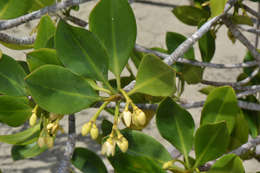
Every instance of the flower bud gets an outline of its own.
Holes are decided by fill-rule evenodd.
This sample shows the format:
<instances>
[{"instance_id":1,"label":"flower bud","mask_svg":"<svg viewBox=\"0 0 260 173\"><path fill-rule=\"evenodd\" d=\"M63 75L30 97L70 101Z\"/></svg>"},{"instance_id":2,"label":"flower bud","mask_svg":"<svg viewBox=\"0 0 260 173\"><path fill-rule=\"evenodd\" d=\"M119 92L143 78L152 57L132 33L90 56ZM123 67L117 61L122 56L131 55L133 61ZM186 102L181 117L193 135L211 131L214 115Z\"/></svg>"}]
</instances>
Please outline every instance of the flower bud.
<instances>
[{"instance_id":1,"label":"flower bud","mask_svg":"<svg viewBox=\"0 0 260 173\"><path fill-rule=\"evenodd\" d=\"M54 144L54 141L52 137L48 136L46 137L45 138L45 144L46 144L48 148L52 148Z\"/></svg>"},{"instance_id":2,"label":"flower bud","mask_svg":"<svg viewBox=\"0 0 260 173\"><path fill-rule=\"evenodd\" d=\"M167 169L171 167L173 165L173 161L167 161L169 162L165 162L163 165L163 169Z\"/></svg>"},{"instance_id":3,"label":"flower bud","mask_svg":"<svg viewBox=\"0 0 260 173\"><path fill-rule=\"evenodd\" d=\"M32 113L31 118L30 116L29 122L30 126L34 126L35 125L37 120L37 116L36 113Z\"/></svg>"},{"instance_id":4,"label":"flower bud","mask_svg":"<svg viewBox=\"0 0 260 173\"><path fill-rule=\"evenodd\" d=\"M56 133L59 128L59 124L57 123L55 124L54 125L51 130L52 135L53 134L57 134Z\"/></svg>"},{"instance_id":5,"label":"flower bud","mask_svg":"<svg viewBox=\"0 0 260 173\"><path fill-rule=\"evenodd\" d=\"M119 147L122 152L126 152L128 149L128 143L127 139L123 137L124 138L119 139L117 142L118 147Z\"/></svg>"},{"instance_id":6,"label":"flower bud","mask_svg":"<svg viewBox=\"0 0 260 173\"><path fill-rule=\"evenodd\" d=\"M46 127L47 129L49 131L53 128L55 124L53 123L49 123L49 125L48 123Z\"/></svg>"},{"instance_id":7,"label":"flower bud","mask_svg":"<svg viewBox=\"0 0 260 173\"><path fill-rule=\"evenodd\" d=\"M125 123L126 126L129 127L130 127L132 118L132 115L130 111L124 111L123 114L123 119Z\"/></svg>"},{"instance_id":8,"label":"flower bud","mask_svg":"<svg viewBox=\"0 0 260 173\"><path fill-rule=\"evenodd\" d=\"M82 136L84 136L88 134L90 132L92 124L91 122L87 122L89 123L85 123L82 128L81 132Z\"/></svg>"},{"instance_id":9,"label":"flower bud","mask_svg":"<svg viewBox=\"0 0 260 173\"><path fill-rule=\"evenodd\" d=\"M98 129L96 125L97 124L93 124L93 125L90 131L91 138L94 140L97 139L97 138L99 134Z\"/></svg>"},{"instance_id":10,"label":"flower bud","mask_svg":"<svg viewBox=\"0 0 260 173\"><path fill-rule=\"evenodd\" d=\"M44 147L45 143L45 141L44 137L39 137L37 142L39 147L41 148Z\"/></svg>"},{"instance_id":11,"label":"flower bud","mask_svg":"<svg viewBox=\"0 0 260 173\"><path fill-rule=\"evenodd\" d=\"M115 154L115 147L116 143L115 142L112 138L108 138L104 144L103 143L101 152L103 155L107 155L108 157L110 156L114 156Z\"/></svg>"},{"instance_id":12,"label":"flower bud","mask_svg":"<svg viewBox=\"0 0 260 173\"><path fill-rule=\"evenodd\" d=\"M146 121L146 116L144 112L140 109L135 110L138 112L136 112L138 124L142 126L145 125Z\"/></svg>"}]
</instances>

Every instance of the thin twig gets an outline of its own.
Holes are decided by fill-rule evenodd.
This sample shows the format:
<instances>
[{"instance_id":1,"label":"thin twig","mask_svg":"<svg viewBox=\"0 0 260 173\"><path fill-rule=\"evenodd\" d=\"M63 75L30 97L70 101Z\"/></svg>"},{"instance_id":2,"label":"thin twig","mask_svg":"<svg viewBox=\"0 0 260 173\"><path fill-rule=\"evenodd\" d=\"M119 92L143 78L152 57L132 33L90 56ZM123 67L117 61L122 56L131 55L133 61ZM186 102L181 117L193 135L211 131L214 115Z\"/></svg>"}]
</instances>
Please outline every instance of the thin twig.
<instances>
[{"instance_id":1,"label":"thin twig","mask_svg":"<svg viewBox=\"0 0 260 173\"><path fill-rule=\"evenodd\" d=\"M243 31L244 31L255 34L260 34L260 30L259 29L251 28L245 28L241 26L238 25L237 27Z\"/></svg>"},{"instance_id":2,"label":"thin twig","mask_svg":"<svg viewBox=\"0 0 260 173\"><path fill-rule=\"evenodd\" d=\"M257 66L259 64L255 61L251 61L243 63L233 64L219 64L203 62L189 60L184 58L178 58L176 62L193 65L194 66L204 67L220 69L230 69L241 68ZM169 55L165 53L157 52L159 51L152 50L136 44L135 46L135 50L141 52L153 54L160 57L164 59L168 57Z\"/></svg>"},{"instance_id":3,"label":"thin twig","mask_svg":"<svg viewBox=\"0 0 260 173\"><path fill-rule=\"evenodd\" d=\"M71 166L71 162L70 161L72 157L74 151L76 138L76 129L75 120L75 116L76 115L72 114L68 116L68 124L69 130L68 135L68 139L66 143L66 146L64 156L60 163L58 170L58 173L70 173Z\"/></svg>"},{"instance_id":4,"label":"thin twig","mask_svg":"<svg viewBox=\"0 0 260 173\"><path fill-rule=\"evenodd\" d=\"M9 35L5 33L0 32L0 41L2 41L6 43L9 43L21 45L30 45L34 43L35 39L35 37L34 36L30 37L28 37L20 38Z\"/></svg>"},{"instance_id":5,"label":"thin twig","mask_svg":"<svg viewBox=\"0 0 260 173\"><path fill-rule=\"evenodd\" d=\"M46 14L53 14L62 9L77 5L90 1L91 0L64 0L66 1L61 1L61 2L51 6L46 7L28 14L24 15L14 19L4 20L0 21L0 30L4 30L12 28L27 22L30 21L37 19Z\"/></svg>"},{"instance_id":6,"label":"thin twig","mask_svg":"<svg viewBox=\"0 0 260 173\"><path fill-rule=\"evenodd\" d=\"M247 12L256 17L259 19L260 19L260 13L257 12L248 6L244 4L242 4L242 8L244 8Z\"/></svg>"},{"instance_id":7,"label":"thin twig","mask_svg":"<svg viewBox=\"0 0 260 173\"><path fill-rule=\"evenodd\" d=\"M255 43L255 48L257 49L259 41L259 33L256 34ZM259 18L257 19L256 30L258 30L260 26L260 19ZM258 15L260 12L260 2L258 2Z\"/></svg>"},{"instance_id":8,"label":"thin twig","mask_svg":"<svg viewBox=\"0 0 260 173\"><path fill-rule=\"evenodd\" d=\"M167 3L159 2L152 1L142 0L133 0L134 3L139 3L151 5L157 6L164 7L176 8L178 6L176 5Z\"/></svg>"}]
</instances>

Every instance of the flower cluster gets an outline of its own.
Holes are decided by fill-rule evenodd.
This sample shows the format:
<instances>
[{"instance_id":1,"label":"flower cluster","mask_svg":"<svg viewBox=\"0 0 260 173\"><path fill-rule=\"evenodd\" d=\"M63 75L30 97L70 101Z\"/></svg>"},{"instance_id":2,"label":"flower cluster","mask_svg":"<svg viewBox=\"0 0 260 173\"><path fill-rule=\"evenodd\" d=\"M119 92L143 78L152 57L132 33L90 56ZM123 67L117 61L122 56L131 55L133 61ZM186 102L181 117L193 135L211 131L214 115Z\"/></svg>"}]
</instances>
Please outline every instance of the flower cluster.
<instances>
[{"instance_id":1,"label":"flower cluster","mask_svg":"<svg viewBox=\"0 0 260 173\"><path fill-rule=\"evenodd\" d=\"M89 121L89 122L84 124L81 131L82 135L82 136L86 136L89 132L90 134L90 135L93 140L97 139L97 138L99 134L99 133L98 129L96 125L93 121Z\"/></svg>"}]
</instances>

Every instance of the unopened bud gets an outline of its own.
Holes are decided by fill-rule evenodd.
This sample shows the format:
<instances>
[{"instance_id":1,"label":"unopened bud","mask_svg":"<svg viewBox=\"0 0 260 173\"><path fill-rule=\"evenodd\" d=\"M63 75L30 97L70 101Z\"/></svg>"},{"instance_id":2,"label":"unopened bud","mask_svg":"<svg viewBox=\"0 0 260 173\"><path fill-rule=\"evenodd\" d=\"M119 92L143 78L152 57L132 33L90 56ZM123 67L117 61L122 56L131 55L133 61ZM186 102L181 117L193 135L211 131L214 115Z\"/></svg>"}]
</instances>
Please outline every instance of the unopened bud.
<instances>
[{"instance_id":1,"label":"unopened bud","mask_svg":"<svg viewBox=\"0 0 260 173\"><path fill-rule=\"evenodd\" d=\"M93 125L90 131L91 138L94 140L97 139L97 138L99 134L98 129L96 125L97 124L93 124Z\"/></svg>"},{"instance_id":2,"label":"unopened bud","mask_svg":"<svg viewBox=\"0 0 260 173\"><path fill-rule=\"evenodd\" d=\"M39 147L41 148L44 147L45 143L45 141L44 137L39 137L37 142Z\"/></svg>"},{"instance_id":3,"label":"unopened bud","mask_svg":"<svg viewBox=\"0 0 260 173\"><path fill-rule=\"evenodd\" d=\"M128 143L127 139L123 137L123 138L120 139L122 140L118 140L117 143L118 146L122 152L126 152L128 149Z\"/></svg>"},{"instance_id":4,"label":"unopened bud","mask_svg":"<svg viewBox=\"0 0 260 173\"><path fill-rule=\"evenodd\" d=\"M81 132L82 136L84 136L88 134L90 132L92 124L91 122L87 122L89 123L85 123L82 128Z\"/></svg>"},{"instance_id":5,"label":"unopened bud","mask_svg":"<svg viewBox=\"0 0 260 173\"><path fill-rule=\"evenodd\" d=\"M54 144L54 141L52 137L49 136L45 138L45 144L46 144L48 148L52 148Z\"/></svg>"},{"instance_id":6,"label":"unopened bud","mask_svg":"<svg viewBox=\"0 0 260 173\"><path fill-rule=\"evenodd\" d=\"M46 127L49 132L52 128L53 128L55 124L54 123L50 123L46 125L48 126Z\"/></svg>"},{"instance_id":7,"label":"unopened bud","mask_svg":"<svg viewBox=\"0 0 260 173\"><path fill-rule=\"evenodd\" d=\"M29 121L30 126L34 126L35 125L37 120L37 116L36 113L33 113L30 118Z\"/></svg>"},{"instance_id":8,"label":"unopened bud","mask_svg":"<svg viewBox=\"0 0 260 173\"><path fill-rule=\"evenodd\" d=\"M165 162L163 165L163 169L167 169L171 167L173 165L173 161L167 161L169 162Z\"/></svg>"},{"instance_id":9,"label":"unopened bud","mask_svg":"<svg viewBox=\"0 0 260 173\"><path fill-rule=\"evenodd\" d=\"M144 112L140 109L137 109L136 112L138 124L142 126L145 125L146 121L146 116Z\"/></svg>"},{"instance_id":10,"label":"unopened bud","mask_svg":"<svg viewBox=\"0 0 260 173\"><path fill-rule=\"evenodd\" d=\"M56 125L55 123L51 130L52 135L53 134L57 134L56 133L59 127L59 124L56 123Z\"/></svg>"},{"instance_id":11,"label":"unopened bud","mask_svg":"<svg viewBox=\"0 0 260 173\"><path fill-rule=\"evenodd\" d=\"M123 119L125 123L126 126L129 127L130 127L132 119L132 115L130 111L124 111L123 114Z\"/></svg>"},{"instance_id":12,"label":"unopened bud","mask_svg":"<svg viewBox=\"0 0 260 173\"><path fill-rule=\"evenodd\" d=\"M103 143L101 152L103 155L107 155L108 157L110 156L114 156L115 154L115 144L116 144L114 140L112 138L108 138L104 144Z\"/></svg>"}]
</instances>

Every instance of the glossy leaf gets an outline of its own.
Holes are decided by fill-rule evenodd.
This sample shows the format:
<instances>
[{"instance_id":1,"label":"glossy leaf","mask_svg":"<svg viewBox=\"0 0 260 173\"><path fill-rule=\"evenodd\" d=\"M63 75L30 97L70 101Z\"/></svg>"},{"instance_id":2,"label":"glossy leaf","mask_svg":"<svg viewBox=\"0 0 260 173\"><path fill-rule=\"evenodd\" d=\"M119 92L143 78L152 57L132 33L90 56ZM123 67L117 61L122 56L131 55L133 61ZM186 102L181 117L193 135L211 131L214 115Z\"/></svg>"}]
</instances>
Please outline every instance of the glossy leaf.
<instances>
[{"instance_id":1,"label":"glossy leaf","mask_svg":"<svg viewBox=\"0 0 260 173\"><path fill-rule=\"evenodd\" d=\"M109 68L115 75L118 78L124 67L127 63L131 52L134 47L136 38L136 23L134 15L132 10L127 0L101 0L95 7L92 11L89 18L89 25L90 29L101 41L104 45L108 53L109 57Z\"/></svg>"},{"instance_id":2,"label":"glossy leaf","mask_svg":"<svg viewBox=\"0 0 260 173\"><path fill-rule=\"evenodd\" d=\"M185 158L188 158L189 153L192 148L193 142L193 137L195 126L193 119L189 112L184 109L181 107L173 100L169 97L166 97L160 104L157 110L156 122L157 126L158 129L163 138L167 140L174 146L183 154Z\"/></svg>"},{"instance_id":3,"label":"glossy leaf","mask_svg":"<svg viewBox=\"0 0 260 173\"><path fill-rule=\"evenodd\" d=\"M223 157L216 161L214 165L212 166L208 172L209 173L243 173L245 172L242 161L239 157L234 154L230 154L223 156Z\"/></svg>"},{"instance_id":4,"label":"glossy leaf","mask_svg":"<svg viewBox=\"0 0 260 173\"><path fill-rule=\"evenodd\" d=\"M10 57L6 55L2 55L2 56L0 59L0 93L12 96L25 96L26 94L24 78L26 75L26 74L20 64Z\"/></svg>"},{"instance_id":5,"label":"glossy leaf","mask_svg":"<svg viewBox=\"0 0 260 173\"><path fill-rule=\"evenodd\" d=\"M222 13L223 13L225 5L226 4L228 0L210 0L211 18L212 17L214 17L220 15Z\"/></svg>"},{"instance_id":6,"label":"glossy leaf","mask_svg":"<svg viewBox=\"0 0 260 173\"><path fill-rule=\"evenodd\" d=\"M166 35L166 44L168 51L168 53L172 53L177 47L187 39L186 37L178 33L172 32L167 32ZM183 57L187 59L194 60L195 60L195 56L193 47L192 46L189 50L184 53Z\"/></svg>"},{"instance_id":7,"label":"glossy leaf","mask_svg":"<svg viewBox=\"0 0 260 173\"><path fill-rule=\"evenodd\" d=\"M233 150L239 147L243 144L247 142L248 141L249 129L248 124L244 116L242 111L241 111L237 114L235 122L235 126L231 134L230 142L229 146L229 150Z\"/></svg>"},{"instance_id":8,"label":"glossy leaf","mask_svg":"<svg viewBox=\"0 0 260 173\"><path fill-rule=\"evenodd\" d=\"M70 71L60 66L52 65L45 65L40 67L33 72L28 76L26 78L26 82L33 98L39 106L48 111L59 114L68 114L77 112L81 110L90 106L94 102L99 100L99 97L95 91L91 87L87 81L83 78L74 74Z\"/></svg>"},{"instance_id":9,"label":"glossy leaf","mask_svg":"<svg viewBox=\"0 0 260 173\"><path fill-rule=\"evenodd\" d=\"M97 80L102 81L107 81L108 69L109 62L107 53L106 53L105 49L93 33L81 28L74 27L66 23L65 21L61 20L58 25L55 39L57 52L60 59L64 65L75 73Z\"/></svg>"},{"instance_id":10,"label":"glossy leaf","mask_svg":"<svg viewBox=\"0 0 260 173\"><path fill-rule=\"evenodd\" d=\"M217 88L214 86L207 86L199 90L200 93L207 95L209 95L211 91L212 91Z\"/></svg>"},{"instance_id":11,"label":"glossy leaf","mask_svg":"<svg viewBox=\"0 0 260 173\"><path fill-rule=\"evenodd\" d=\"M208 161L216 159L226 152L229 142L229 135L227 127L225 122L219 122L221 123L207 124L202 126L196 131L195 138L195 147L196 161L195 165L198 166L198 165L202 165Z\"/></svg>"},{"instance_id":12,"label":"glossy leaf","mask_svg":"<svg viewBox=\"0 0 260 173\"><path fill-rule=\"evenodd\" d=\"M201 37L198 42L199 43L199 47L201 55L203 62L210 62L212 59L214 55L215 51L215 39L211 31L209 31Z\"/></svg>"},{"instance_id":13,"label":"glossy leaf","mask_svg":"<svg viewBox=\"0 0 260 173\"><path fill-rule=\"evenodd\" d=\"M26 14L31 7L31 0L22 0L24 1L18 0L1 0L0 3L0 19L9 19L18 17L22 15Z\"/></svg>"},{"instance_id":14,"label":"glossy leaf","mask_svg":"<svg viewBox=\"0 0 260 173\"><path fill-rule=\"evenodd\" d=\"M84 173L107 173L107 170L105 165L99 156L94 153L94 152L89 150L85 148L76 148L74 151L71 161L73 165Z\"/></svg>"},{"instance_id":15,"label":"glossy leaf","mask_svg":"<svg viewBox=\"0 0 260 173\"><path fill-rule=\"evenodd\" d=\"M18 60L20 61L17 61L21 66L27 75L28 74L30 73L29 67L26 61Z\"/></svg>"},{"instance_id":16,"label":"glossy leaf","mask_svg":"<svg viewBox=\"0 0 260 173\"><path fill-rule=\"evenodd\" d=\"M224 86L226 87L221 87L217 88L210 92L210 93L207 98L202 110L200 124L203 125L205 124L219 122L224 121L227 123L227 127L229 131L230 134L234 128L236 117L240 111L240 109L238 106L236 95L233 89L230 87Z\"/></svg>"},{"instance_id":17,"label":"glossy leaf","mask_svg":"<svg viewBox=\"0 0 260 173\"><path fill-rule=\"evenodd\" d=\"M42 17L38 26L38 30L36 39L34 44L34 48L37 49L41 48L45 48L47 43L50 38L54 36L56 29L55 25L52 20L48 15Z\"/></svg>"},{"instance_id":18,"label":"glossy leaf","mask_svg":"<svg viewBox=\"0 0 260 173\"><path fill-rule=\"evenodd\" d=\"M37 142L32 143L27 145L14 145L11 150L12 157L14 161L19 160L31 158L37 156L43 152L47 150L47 148L46 146L41 148L38 146Z\"/></svg>"},{"instance_id":19,"label":"glossy leaf","mask_svg":"<svg viewBox=\"0 0 260 173\"><path fill-rule=\"evenodd\" d=\"M57 56L56 51L55 49L41 48L28 53L27 56L26 55L28 66L29 64L30 71L32 71L36 69L41 66L48 64L58 65L62 65L60 61Z\"/></svg>"},{"instance_id":20,"label":"glossy leaf","mask_svg":"<svg viewBox=\"0 0 260 173\"><path fill-rule=\"evenodd\" d=\"M174 8L172 12L180 21L188 25L197 26L200 22L200 21L204 19L204 20L208 18L209 17L209 13L205 10L191 6L179 6L175 8Z\"/></svg>"},{"instance_id":21,"label":"glossy leaf","mask_svg":"<svg viewBox=\"0 0 260 173\"><path fill-rule=\"evenodd\" d=\"M28 97L16 97L12 96L0 95L0 121L9 125L10 126L18 126L24 124L25 121L30 117L32 113L32 109L27 98Z\"/></svg>"},{"instance_id":22,"label":"glossy leaf","mask_svg":"<svg viewBox=\"0 0 260 173\"><path fill-rule=\"evenodd\" d=\"M134 88L131 92L131 94L135 92L138 92L154 96L170 96L176 91L175 78L175 73L173 69L164 63L157 57L153 55L148 55L143 58L141 63L139 66L137 75L136 80L136 84Z\"/></svg>"},{"instance_id":23,"label":"glossy leaf","mask_svg":"<svg viewBox=\"0 0 260 173\"><path fill-rule=\"evenodd\" d=\"M182 68L181 77L189 84L196 84L200 82L201 82L202 78L203 78L203 74L204 70L203 68L187 64L185 64L185 66L184 64Z\"/></svg>"},{"instance_id":24,"label":"glossy leaf","mask_svg":"<svg viewBox=\"0 0 260 173\"><path fill-rule=\"evenodd\" d=\"M16 134L4 135L0 135L0 142L11 144L18 145L25 145L29 144L33 142L38 138L40 131L40 124L38 124L21 132L15 133Z\"/></svg>"},{"instance_id":25,"label":"glossy leaf","mask_svg":"<svg viewBox=\"0 0 260 173\"><path fill-rule=\"evenodd\" d=\"M133 173L166 173L166 171L162 169L162 167L163 163L168 161L172 159L170 154L168 152L163 146L163 145L151 137L144 134L140 132L134 130L130 131L127 130L123 132L123 134L127 139L129 143L129 148L126 153L119 152L113 157L109 157L109 160L112 165L117 173L126 173L124 172Z\"/></svg>"}]
</instances>

